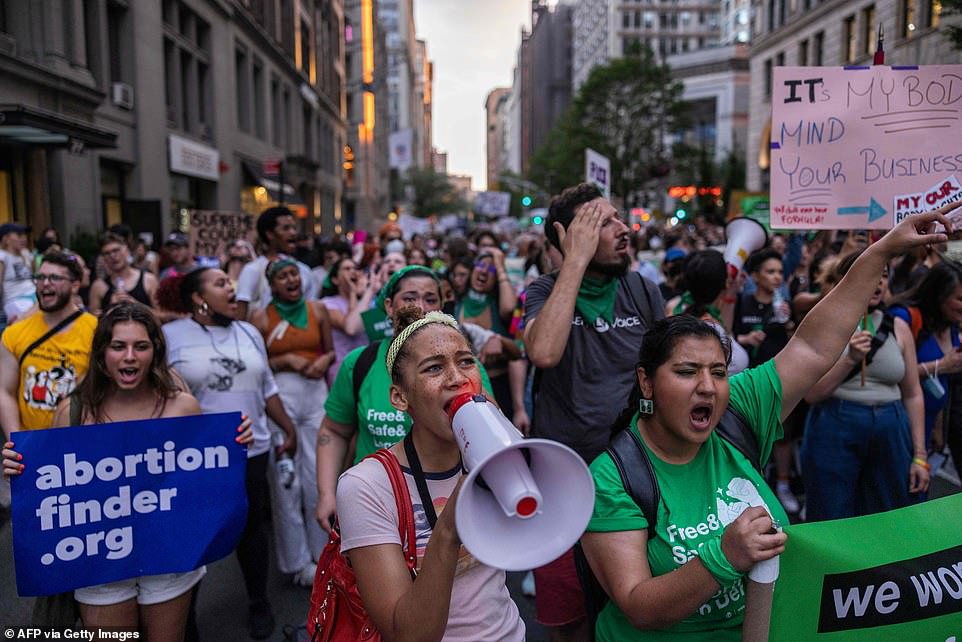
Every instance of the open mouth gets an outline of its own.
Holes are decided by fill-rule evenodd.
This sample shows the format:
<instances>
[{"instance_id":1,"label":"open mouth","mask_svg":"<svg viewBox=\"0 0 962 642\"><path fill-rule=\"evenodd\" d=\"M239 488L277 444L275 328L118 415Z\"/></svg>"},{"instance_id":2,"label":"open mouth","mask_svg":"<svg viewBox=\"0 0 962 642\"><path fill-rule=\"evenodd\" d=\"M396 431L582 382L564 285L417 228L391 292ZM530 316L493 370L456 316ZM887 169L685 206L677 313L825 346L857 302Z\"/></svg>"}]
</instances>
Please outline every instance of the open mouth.
<instances>
[{"instance_id":1,"label":"open mouth","mask_svg":"<svg viewBox=\"0 0 962 642\"><path fill-rule=\"evenodd\" d=\"M120 383L129 385L135 383L138 379L140 371L138 368L120 368L118 372Z\"/></svg>"},{"instance_id":2,"label":"open mouth","mask_svg":"<svg viewBox=\"0 0 962 642\"><path fill-rule=\"evenodd\" d=\"M690 421L693 428L700 431L709 429L711 427L712 405L708 403L699 403L694 406L690 413Z\"/></svg>"}]
</instances>

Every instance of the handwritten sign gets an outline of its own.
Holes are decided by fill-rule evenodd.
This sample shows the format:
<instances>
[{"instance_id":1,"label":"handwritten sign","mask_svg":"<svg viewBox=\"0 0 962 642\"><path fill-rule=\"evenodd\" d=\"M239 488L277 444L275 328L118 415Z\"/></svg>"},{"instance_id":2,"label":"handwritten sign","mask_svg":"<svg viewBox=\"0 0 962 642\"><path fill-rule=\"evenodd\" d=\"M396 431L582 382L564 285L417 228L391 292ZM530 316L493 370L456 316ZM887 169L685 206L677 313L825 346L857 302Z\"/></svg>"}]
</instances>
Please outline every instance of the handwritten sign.
<instances>
[{"instance_id":1,"label":"handwritten sign","mask_svg":"<svg viewBox=\"0 0 962 642\"><path fill-rule=\"evenodd\" d=\"M962 69L961 65L936 65L921 67L890 67L882 66L847 68L807 67L778 67L774 72L771 142L771 224L772 228L829 229L888 229L907 216L928 211L962 198Z\"/></svg>"},{"instance_id":2,"label":"handwritten sign","mask_svg":"<svg viewBox=\"0 0 962 642\"><path fill-rule=\"evenodd\" d=\"M239 239L251 241L253 236L254 224L253 216L242 212L199 210L190 210L190 219L189 241L192 254L196 257L212 257L218 259L230 244Z\"/></svg>"},{"instance_id":3,"label":"handwritten sign","mask_svg":"<svg viewBox=\"0 0 962 642\"><path fill-rule=\"evenodd\" d=\"M18 594L22 596L47 595L133 577L189 571L228 555L235 547L246 522L247 505L245 488L246 448L233 442L241 417L237 412L13 433L12 439L27 468L22 475L12 478L13 543Z\"/></svg>"}]
</instances>

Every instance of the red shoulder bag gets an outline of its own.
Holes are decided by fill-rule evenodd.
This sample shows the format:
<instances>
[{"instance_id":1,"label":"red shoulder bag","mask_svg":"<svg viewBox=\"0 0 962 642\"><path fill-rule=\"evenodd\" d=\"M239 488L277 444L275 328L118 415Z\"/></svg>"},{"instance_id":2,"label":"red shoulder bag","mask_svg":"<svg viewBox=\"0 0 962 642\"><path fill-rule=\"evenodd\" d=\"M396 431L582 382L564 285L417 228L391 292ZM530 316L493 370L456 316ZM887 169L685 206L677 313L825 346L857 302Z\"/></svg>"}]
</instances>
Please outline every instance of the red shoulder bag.
<instances>
[{"instance_id":1,"label":"red shoulder bag","mask_svg":"<svg viewBox=\"0 0 962 642\"><path fill-rule=\"evenodd\" d=\"M330 540L321 553L313 584L307 621L307 628L313 642L332 642L381 641L381 636L367 614L357 588L356 577L348 559L340 552L341 540L338 527L336 523ZM378 460L386 470L397 505L399 521L399 532L406 564L414 577L416 568L416 539L410 494L397 458L389 450L380 450L369 456Z\"/></svg>"}]
</instances>

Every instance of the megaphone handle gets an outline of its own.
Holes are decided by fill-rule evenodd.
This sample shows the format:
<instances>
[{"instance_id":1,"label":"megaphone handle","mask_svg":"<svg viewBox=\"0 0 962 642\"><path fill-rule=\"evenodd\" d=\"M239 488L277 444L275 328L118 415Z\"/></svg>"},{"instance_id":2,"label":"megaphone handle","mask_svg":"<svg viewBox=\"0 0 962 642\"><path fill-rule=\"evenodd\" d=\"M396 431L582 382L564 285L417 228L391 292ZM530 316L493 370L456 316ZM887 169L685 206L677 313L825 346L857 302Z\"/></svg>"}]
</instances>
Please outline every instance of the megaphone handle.
<instances>
[{"instance_id":1,"label":"megaphone handle","mask_svg":"<svg viewBox=\"0 0 962 642\"><path fill-rule=\"evenodd\" d=\"M413 475L425 514L432 530L433 530L437 522L437 516L427 484L413 440L412 434L409 432L403 441L406 456Z\"/></svg>"},{"instance_id":2,"label":"megaphone handle","mask_svg":"<svg viewBox=\"0 0 962 642\"><path fill-rule=\"evenodd\" d=\"M520 451L529 469L531 465L531 454L529 448L521 448ZM484 480L483 476L479 475L475 480L475 483L482 488L489 491L491 490L487 483ZM462 470L466 473L471 472L465 469L462 462Z\"/></svg>"}]
</instances>

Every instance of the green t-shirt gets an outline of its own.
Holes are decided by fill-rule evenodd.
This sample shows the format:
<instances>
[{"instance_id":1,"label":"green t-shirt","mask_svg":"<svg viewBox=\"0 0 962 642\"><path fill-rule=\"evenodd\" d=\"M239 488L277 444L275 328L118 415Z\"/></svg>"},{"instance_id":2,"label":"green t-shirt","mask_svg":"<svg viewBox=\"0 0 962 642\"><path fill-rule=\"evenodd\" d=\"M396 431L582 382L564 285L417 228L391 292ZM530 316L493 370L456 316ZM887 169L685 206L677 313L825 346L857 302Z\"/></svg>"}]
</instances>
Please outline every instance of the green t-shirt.
<instances>
[{"instance_id":1,"label":"green t-shirt","mask_svg":"<svg viewBox=\"0 0 962 642\"><path fill-rule=\"evenodd\" d=\"M788 517L761 475L744 456L726 440L713 432L691 462L681 465L670 464L661 460L645 445L659 485L661 495L654 537L648 541L647 557L653 577L674 571L696 554L699 547L717 536L749 506L765 506L777 521L788 525ZM740 640L745 604L745 591L743 579L723 587L692 615L663 631L638 631L612 601L608 603L599 616L596 626L596 637L599 642L633 640ZM770 457L774 442L781 438L781 382L773 361L754 367L730 378L730 404L754 430L760 445L763 464ZM596 487L594 512L586 530L590 532L609 532L648 529L648 525L639 508L626 491L621 478L610 456L604 452L592 462L591 469ZM630 424L637 434L637 415Z\"/></svg>"},{"instance_id":2,"label":"green t-shirt","mask_svg":"<svg viewBox=\"0 0 962 642\"><path fill-rule=\"evenodd\" d=\"M353 375L356 362L366 346L356 348L345 356L325 403L326 414L335 423L359 427L354 464L381 448L387 448L402 440L411 426L411 419L407 413L394 408L390 401L390 389L391 381L386 364L386 355L389 345L389 341L381 341L375 359L359 388L359 399L354 400ZM493 397L490 381L484 367L479 363L483 386Z\"/></svg>"}]
</instances>

